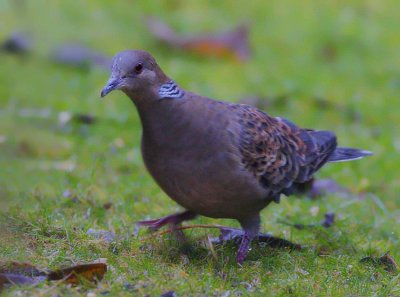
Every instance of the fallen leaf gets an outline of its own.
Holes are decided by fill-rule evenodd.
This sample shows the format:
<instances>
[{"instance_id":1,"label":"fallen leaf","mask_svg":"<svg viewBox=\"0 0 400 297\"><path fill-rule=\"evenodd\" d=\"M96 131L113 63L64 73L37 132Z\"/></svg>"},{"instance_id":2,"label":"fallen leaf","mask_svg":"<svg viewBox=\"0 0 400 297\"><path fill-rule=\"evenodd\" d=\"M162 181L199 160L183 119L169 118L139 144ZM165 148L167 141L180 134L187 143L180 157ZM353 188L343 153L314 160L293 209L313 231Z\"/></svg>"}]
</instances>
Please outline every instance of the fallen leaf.
<instances>
[{"instance_id":1,"label":"fallen leaf","mask_svg":"<svg viewBox=\"0 0 400 297\"><path fill-rule=\"evenodd\" d=\"M104 263L93 263L89 264L85 264L79 265L72 267L61 269L48 273L47 279L51 281L56 280L62 280L69 284L75 284L73 285L79 284L81 279L91 282L97 282L103 279L104 275L107 271L107 265Z\"/></svg>"},{"instance_id":2,"label":"fallen leaf","mask_svg":"<svg viewBox=\"0 0 400 297\"><path fill-rule=\"evenodd\" d=\"M240 61L245 61L249 59L250 55L250 50L248 38L248 26L244 24L240 25L235 28L225 32L220 32L196 36L192 37L188 36L179 36L173 29L163 22L150 16L146 21L148 27L150 31L156 38L172 47L189 51L206 56L223 57L232 56Z\"/></svg>"},{"instance_id":3,"label":"fallen leaf","mask_svg":"<svg viewBox=\"0 0 400 297\"><path fill-rule=\"evenodd\" d=\"M77 266L51 271L39 269L28 263L9 262L11 263L0 263L0 290L7 286L16 285L33 285L48 280L48 281L61 280L68 284L79 284L82 279L91 282L96 282L102 280L107 269L107 265L103 262L78 265Z\"/></svg>"}]
</instances>

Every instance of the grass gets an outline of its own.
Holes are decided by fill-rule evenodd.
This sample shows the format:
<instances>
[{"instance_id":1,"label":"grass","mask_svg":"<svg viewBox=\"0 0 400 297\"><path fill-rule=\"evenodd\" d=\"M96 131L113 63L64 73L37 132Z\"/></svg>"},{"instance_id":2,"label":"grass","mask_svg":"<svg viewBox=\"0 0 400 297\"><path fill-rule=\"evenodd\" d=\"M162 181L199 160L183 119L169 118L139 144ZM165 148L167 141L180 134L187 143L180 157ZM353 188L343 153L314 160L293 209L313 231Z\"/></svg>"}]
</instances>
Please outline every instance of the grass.
<instances>
[{"instance_id":1,"label":"grass","mask_svg":"<svg viewBox=\"0 0 400 297\"><path fill-rule=\"evenodd\" d=\"M0 259L4 261L28 261L40 267L54 268L106 258L110 268L104 280L96 286L71 287L46 283L35 286L9 288L3 296L71 296L92 293L102 296L145 295L156 296L171 290L182 296L251 296L400 296L400 276L375 266L358 263L364 256L379 256L388 251L400 263L400 198L399 159L400 139L398 131L400 78L399 7L397 1L297 1L253 1L243 8L243 1L93 1L22 1L0 0L0 38L17 29L28 30L35 40L34 53L25 59L1 54L0 83L0 193L1 221ZM140 122L132 104L119 92L104 100L99 99L100 90L108 78L108 72L97 68L81 70L53 64L47 57L51 49L66 41L82 42L110 56L124 48L143 48L153 53L165 71L183 87L211 97L234 102L253 94L278 101L266 111L271 114L285 116L301 126L335 130L342 145L365 148L375 152L375 156L359 162L332 164L320 171L318 178L330 177L354 192L372 193L361 199L344 198L334 193L317 200L288 198L262 212L262 230L308 246L304 251L290 251L254 246L242 268L235 264L235 247L230 245L209 247L206 235L216 234L214 230L186 230L192 247L183 254L183 247L167 236L143 241L146 231L141 231L138 237L131 237L135 222L141 219L165 215L180 209L154 183L142 164L139 146ZM199 57L160 46L148 33L142 21L147 14L160 17L182 33L192 33L227 29L244 20L251 23L252 58L248 63L240 64L229 60ZM305 223L318 222L328 210L336 213L337 221L331 229L318 228L301 230L278 223L282 220ZM58 118L62 112L90 114L99 119L91 126L73 121L61 126ZM89 228L117 233L118 241L108 244L85 234ZM214 220L201 217L195 223L237 226L236 221ZM316 98L329 105L316 104ZM103 206L112 203L108 210Z\"/></svg>"}]
</instances>

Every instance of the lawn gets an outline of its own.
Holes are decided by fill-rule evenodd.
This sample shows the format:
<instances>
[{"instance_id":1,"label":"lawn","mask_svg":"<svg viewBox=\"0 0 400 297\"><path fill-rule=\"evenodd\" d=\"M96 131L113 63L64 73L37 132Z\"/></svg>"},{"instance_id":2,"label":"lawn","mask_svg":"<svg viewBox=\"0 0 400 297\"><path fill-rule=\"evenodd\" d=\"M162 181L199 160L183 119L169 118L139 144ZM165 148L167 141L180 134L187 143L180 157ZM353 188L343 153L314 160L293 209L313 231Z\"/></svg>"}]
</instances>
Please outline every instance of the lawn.
<instances>
[{"instance_id":1,"label":"lawn","mask_svg":"<svg viewBox=\"0 0 400 297\"><path fill-rule=\"evenodd\" d=\"M32 52L24 57L0 53L0 262L29 262L41 268L55 269L102 259L107 262L108 271L100 284L73 286L51 282L25 286L14 286L3 291L3 296L158 296L169 291L183 296L400 296L400 278L398 273L387 271L384 264L359 262L366 257L378 258L388 252L400 264L400 156L399 120L400 116L400 4L396 1L252 1L246 4L242 1L42 1L22 1L0 0L0 41L16 30L27 31L34 42ZM373 157L354 162L330 164L318 173L317 178L332 178L351 193L344 194L332 191L317 199L288 197L262 211L262 230L303 245L305 249L294 251L254 244L242 268L235 263L236 248L233 244L212 245L208 237L218 235L215 229L191 229L186 231L190 244L184 247L167 234L153 237L144 229L134 236L136 221L170 214L181 209L160 190L145 169L140 154L141 125L134 106L121 92L114 92L101 101L100 92L110 73L102 67L75 67L56 64L50 58L52 49L66 42L80 43L109 56L126 48L146 49L154 55L165 72L184 88L220 100L237 102L247 97L259 97L267 113L288 118L301 126L336 131L341 145L367 149L376 153ZM242 22L247 22L250 32L251 58L246 62L238 62L230 58L206 57L169 48L155 40L144 23L144 18L150 15L160 18L181 33L189 35L227 30ZM336 214L336 221L331 228L316 227L299 230L289 224L312 224L320 222L328 211ZM201 218L185 224L217 224L238 227L236 221ZM115 234L116 238L110 242L89 234L90 229L95 232L102 230ZM89 124L78 116L87 115L95 120Z\"/></svg>"}]
</instances>

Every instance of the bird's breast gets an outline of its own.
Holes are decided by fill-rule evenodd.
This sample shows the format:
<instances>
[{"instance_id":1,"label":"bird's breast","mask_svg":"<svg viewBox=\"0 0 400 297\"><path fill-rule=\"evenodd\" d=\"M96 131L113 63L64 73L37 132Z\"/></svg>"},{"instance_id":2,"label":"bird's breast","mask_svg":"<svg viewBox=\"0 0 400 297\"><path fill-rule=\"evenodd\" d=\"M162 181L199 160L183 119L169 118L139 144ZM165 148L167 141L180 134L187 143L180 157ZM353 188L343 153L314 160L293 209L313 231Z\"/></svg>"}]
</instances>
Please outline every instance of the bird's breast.
<instances>
[{"instance_id":1,"label":"bird's breast","mask_svg":"<svg viewBox=\"0 0 400 297\"><path fill-rule=\"evenodd\" d=\"M205 216L216 217L228 217L235 218L242 212L254 212L254 208L260 209L264 207L265 193L251 174L243 168L235 147L228 140L221 141L225 136L220 134L219 139L212 138L206 141L198 136L190 139L180 138L184 135L176 134L171 144L163 143L152 143L143 138L142 147L143 158L148 170L158 184L172 199L185 208Z\"/></svg>"}]
</instances>

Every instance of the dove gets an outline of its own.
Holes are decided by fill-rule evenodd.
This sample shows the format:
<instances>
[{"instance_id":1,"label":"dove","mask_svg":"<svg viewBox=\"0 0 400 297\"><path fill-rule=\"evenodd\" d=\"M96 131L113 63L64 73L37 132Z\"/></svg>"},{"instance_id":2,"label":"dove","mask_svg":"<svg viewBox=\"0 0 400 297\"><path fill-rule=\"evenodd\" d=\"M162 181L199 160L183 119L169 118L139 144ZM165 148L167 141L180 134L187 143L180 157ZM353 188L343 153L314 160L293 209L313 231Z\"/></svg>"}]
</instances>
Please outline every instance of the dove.
<instances>
[{"instance_id":1,"label":"dove","mask_svg":"<svg viewBox=\"0 0 400 297\"><path fill-rule=\"evenodd\" d=\"M174 229L184 221L193 219L198 215L214 218L226 218L238 220L243 230L243 235L236 257L237 263L242 264L246 257L251 242L260 231L260 211L273 202L279 202L282 194L289 196L311 181L315 173L326 163L355 160L371 155L369 151L338 146L334 132L301 128L283 117L273 117L254 107L247 105L224 102L208 98L183 89L163 72L152 55L146 51L136 50L126 50L118 53L113 59L111 76L100 94L102 98L114 90L120 90L126 94L136 107L142 126L141 151L146 168L159 186L167 195L182 207L184 211L158 219L138 222L155 230L169 224Z\"/></svg>"}]
</instances>

